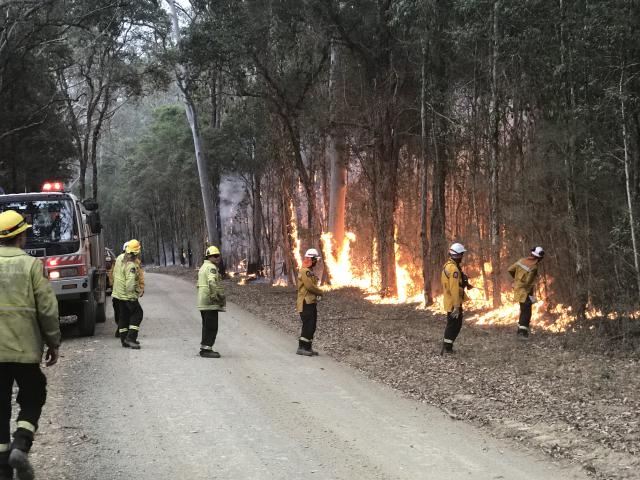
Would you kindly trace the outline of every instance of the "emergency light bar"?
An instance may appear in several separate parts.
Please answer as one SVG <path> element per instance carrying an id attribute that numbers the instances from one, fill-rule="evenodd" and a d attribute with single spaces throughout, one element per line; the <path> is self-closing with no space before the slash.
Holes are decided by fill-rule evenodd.
<path id="1" fill-rule="evenodd" d="M 64 185 L 62 182 L 56 181 L 54 182 L 47 182 L 43 184 L 42 189 L 43 192 L 60 192 L 64 190 Z"/>

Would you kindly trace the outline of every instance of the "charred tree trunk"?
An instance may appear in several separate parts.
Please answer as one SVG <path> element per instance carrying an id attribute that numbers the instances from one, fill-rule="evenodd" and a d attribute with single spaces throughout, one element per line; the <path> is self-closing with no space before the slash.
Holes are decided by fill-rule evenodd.
<path id="1" fill-rule="evenodd" d="M 446 116 L 448 91 L 446 58 L 442 38 L 448 22 L 447 15 L 448 2 L 434 2 L 434 14 L 431 19 L 432 33 L 428 47 L 430 73 L 429 80 L 431 105 L 430 110 L 431 127 L 430 131 L 433 167 L 432 184 L 432 200 L 430 216 L 430 268 L 432 289 L 440 290 L 440 271 L 446 257 L 447 248 L 446 227 L 446 184 L 448 156 L 448 145 L 449 125 Z"/>
<path id="2" fill-rule="evenodd" d="M 575 89 L 573 84 L 571 55 L 568 55 L 568 48 L 565 37 L 565 28 L 566 16 L 564 0 L 559 0 L 560 16 L 560 44 L 561 68 L 564 73 L 563 92 L 566 98 L 566 104 L 569 117 L 566 128 L 568 133 L 567 144 L 568 150 L 564 156 L 565 178 L 564 183 L 567 207 L 567 235 L 570 240 L 571 247 L 569 253 L 573 260 L 576 284 L 576 289 L 574 305 L 576 314 L 579 319 L 584 318 L 588 301 L 585 287 L 586 283 L 585 279 L 584 258 L 581 242 L 579 240 L 579 221 L 576 206 L 576 201 L 574 187 L 574 168 L 577 158 L 577 138 Z"/>
<path id="3" fill-rule="evenodd" d="M 258 171 L 253 174 L 251 183 L 252 211 L 252 220 L 251 245 L 247 273 L 262 276 L 264 275 L 262 261 L 261 241 L 263 228 L 262 219 L 261 175 L 262 174 Z"/>
<path id="4" fill-rule="evenodd" d="M 430 258 L 429 260 L 430 249 L 428 233 L 428 196 L 429 186 L 428 143 L 427 122 L 426 99 L 427 75 L 426 76 L 427 50 L 426 45 L 423 45 L 422 50 L 421 77 L 421 146 L 422 168 L 421 197 L 421 227 L 420 234 L 421 238 L 422 256 L 423 290 L 425 304 L 430 306 L 433 302 L 433 296 L 431 282 Z"/>
<path id="5" fill-rule="evenodd" d="M 387 105 L 385 110 L 379 113 L 378 134 L 374 161 L 375 175 L 374 194 L 376 198 L 376 232 L 381 288 L 381 297 L 394 297 L 397 293 L 397 283 L 395 265 L 395 221 L 394 217 L 397 199 L 398 146 L 395 141 L 391 116 Z"/>

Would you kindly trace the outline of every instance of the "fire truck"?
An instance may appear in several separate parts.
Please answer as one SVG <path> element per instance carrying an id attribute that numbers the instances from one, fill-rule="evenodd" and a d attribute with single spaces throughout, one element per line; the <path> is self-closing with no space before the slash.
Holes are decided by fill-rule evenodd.
<path id="1" fill-rule="evenodd" d="M 25 249 L 27 253 L 42 260 L 45 274 L 50 281 L 57 297 L 61 317 L 77 317 L 77 331 L 84 336 L 94 336 L 96 322 L 104 322 L 106 318 L 105 308 L 107 281 L 105 262 L 105 251 L 97 202 L 93 200 L 80 201 L 73 195 L 65 191 L 62 182 L 48 182 L 43 185 L 41 192 L 18 194 L 0 194 L 0 212 L 11 209 L 20 213 L 33 227 L 27 231 L 27 243 Z"/>

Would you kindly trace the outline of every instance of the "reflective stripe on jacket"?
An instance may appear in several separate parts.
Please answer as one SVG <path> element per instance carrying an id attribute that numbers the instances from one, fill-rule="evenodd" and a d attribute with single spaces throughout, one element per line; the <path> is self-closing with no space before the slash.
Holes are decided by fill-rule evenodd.
<path id="1" fill-rule="evenodd" d="M 13 247 L 0 247 L 0 362 L 31 363 L 40 363 L 44 349 L 44 344 L 53 347 L 59 346 L 61 337 L 59 325 L 58 302 L 49 281 L 44 277 L 43 266 L 41 261 L 26 254 L 23 250 Z"/>
<path id="2" fill-rule="evenodd" d="M 538 271 L 538 264 L 536 260 L 528 257 L 526 257 L 519 260 L 508 268 L 508 272 L 514 279 L 514 289 L 513 293 L 515 302 L 524 303 L 529 295 L 533 295 Z"/>
<path id="3" fill-rule="evenodd" d="M 212 262 L 208 260 L 204 260 L 203 264 L 199 270 L 197 286 L 198 293 L 197 300 L 197 306 L 198 310 L 224 310 L 226 303 L 226 299 L 224 293 L 224 288 L 222 284 L 222 279 L 217 266 Z"/>
<path id="4" fill-rule="evenodd" d="M 443 307 L 445 312 L 449 313 L 456 307 L 461 307 L 463 302 L 467 299 L 462 284 L 462 272 L 457 264 L 454 260 L 450 259 L 444 265 L 441 275 L 441 283 L 443 291 Z"/>
<path id="5" fill-rule="evenodd" d="M 312 304 L 317 303 L 317 297 L 323 295 L 323 290 L 318 286 L 319 280 L 311 268 L 307 267 L 302 267 L 299 272 L 297 279 L 297 301 L 296 305 L 298 313 L 303 311 L 303 303 Z"/>

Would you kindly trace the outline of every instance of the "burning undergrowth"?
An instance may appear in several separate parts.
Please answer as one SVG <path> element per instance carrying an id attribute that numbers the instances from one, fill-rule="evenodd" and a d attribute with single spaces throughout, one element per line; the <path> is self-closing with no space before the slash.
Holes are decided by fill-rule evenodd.
<path id="1" fill-rule="evenodd" d="M 441 296 L 435 298 L 431 305 L 426 305 L 421 285 L 422 274 L 420 269 L 403 260 L 405 256 L 396 240 L 395 245 L 395 266 L 397 295 L 390 297 L 379 296 L 379 274 L 374 270 L 375 260 L 364 268 L 354 265 L 351 259 L 352 244 L 357 241 L 355 234 L 348 232 L 345 237 L 342 247 L 337 250 L 330 233 L 322 234 L 322 240 L 325 264 L 329 271 L 330 289 L 353 287 L 361 289 L 369 302 L 380 304 L 410 304 L 421 310 L 428 310 L 434 313 L 440 312 L 442 303 Z M 472 266 L 469 270 L 473 276 L 469 279 L 474 288 L 467 290 L 468 299 L 464 306 L 468 313 L 466 321 L 481 325 L 511 325 L 516 323 L 520 306 L 512 301 L 510 292 L 502 292 L 502 306 L 498 308 L 493 307 L 489 288 L 485 288 L 485 279 L 491 272 L 491 265 L 485 262 L 482 274 Z M 534 327 L 556 333 L 565 331 L 572 325 L 576 318 L 569 307 L 558 305 L 551 307 L 543 296 L 534 306 Z M 589 308 L 587 317 L 596 318 L 600 312 Z"/>

